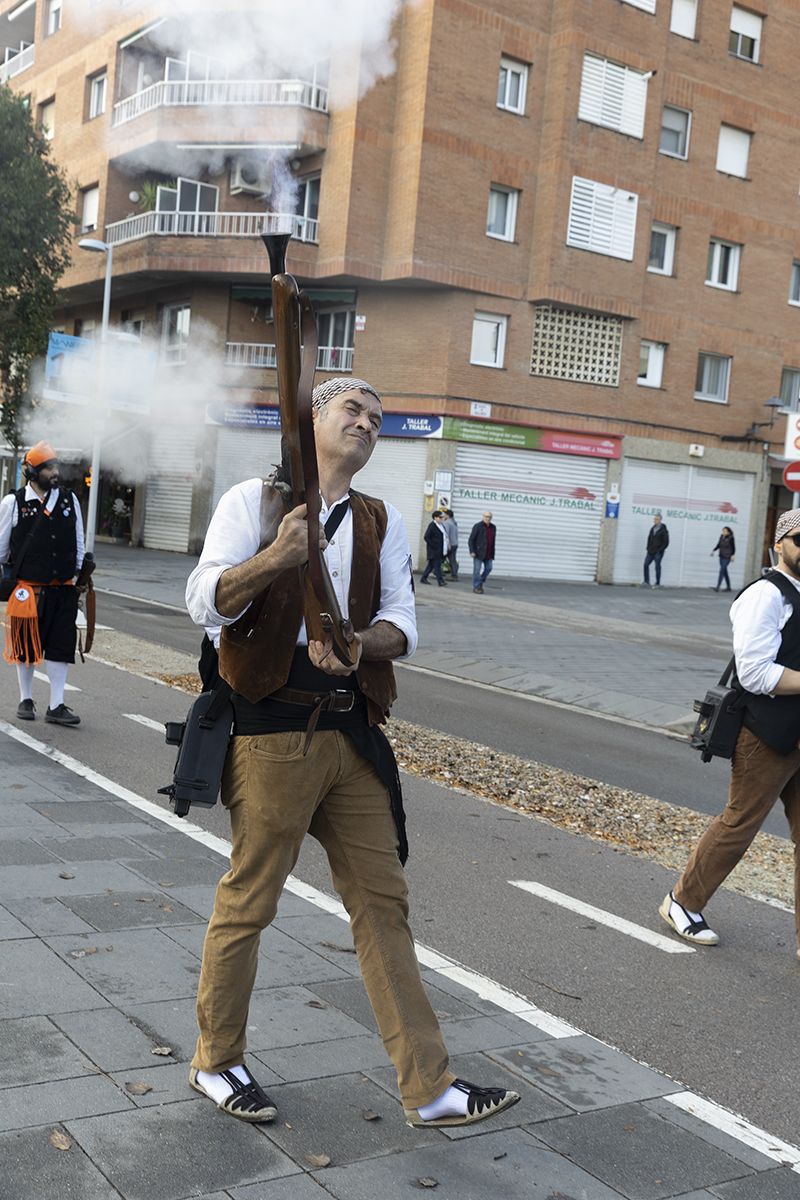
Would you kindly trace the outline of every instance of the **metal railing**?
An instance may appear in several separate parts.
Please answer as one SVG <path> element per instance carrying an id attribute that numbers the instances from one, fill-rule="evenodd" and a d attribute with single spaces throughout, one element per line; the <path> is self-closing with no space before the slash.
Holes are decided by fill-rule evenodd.
<path id="1" fill-rule="evenodd" d="M 226 344 L 225 364 L 238 367 L 277 368 L 275 344 L 263 344 L 230 342 Z M 353 347 L 333 347 L 327 346 L 318 348 L 316 369 L 324 371 L 338 371 L 348 373 L 352 371 L 354 351 Z"/>
<path id="2" fill-rule="evenodd" d="M 238 237 L 256 237 L 265 233 L 290 232 L 297 240 L 314 243 L 318 240 L 318 221 L 291 214 L 240 212 L 231 213 L 219 212 L 200 213 L 196 212 L 169 212 L 149 211 L 105 226 L 105 240 L 113 246 L 151 236 Z"/>
<path id="3" fill-rule="evenodd" d="M 0 66 L 0 84 L 3 84 L 23 71 L 32 66 L 35 60 L 35 45 L 31 44 L 26 47 L 8 60 Z"/>
<path id="4" fill-rule="evenodd" d="M 112 123 L 116 127 L 159 107 L 231 105 L 248 106 L 297 106 L 328 112 L 328 89 L 303 80 L 182 80 L 174 81 L 162 80 L 114 104 Z"/>

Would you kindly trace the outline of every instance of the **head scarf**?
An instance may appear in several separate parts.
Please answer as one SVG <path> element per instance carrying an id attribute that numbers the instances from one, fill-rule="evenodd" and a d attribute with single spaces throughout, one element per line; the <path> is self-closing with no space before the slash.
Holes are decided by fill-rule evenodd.
<path id="1" fill-rule="evenodd" d="M 316 386 L 312 394 L 312 409 L 318 410 L 325 406 L 331 399 L 350 391 L 357 391 L 373 395 L 380 402 L 381 398 L 375 389 L 368 383 L 362 379 L 345 376 L 340 376 L 328 380 Z"/>
<path id="2" fill-rule="evenodd" d="M 800 509 L 793 509 L 785 512 L 778 519 L 775 532 L 775 542 L 779 541 L 785 536 L 790 533 L 800 530 Z"/>
<path id="3" fill-rule="evenodd" d="M 58 457 L 54 448 L 49 444 L 44 441 L 40 441 L 30 448 L 25 455 L 23 461 L 33 468 L 37 468 L 51 461 L 56 461 Z"/>

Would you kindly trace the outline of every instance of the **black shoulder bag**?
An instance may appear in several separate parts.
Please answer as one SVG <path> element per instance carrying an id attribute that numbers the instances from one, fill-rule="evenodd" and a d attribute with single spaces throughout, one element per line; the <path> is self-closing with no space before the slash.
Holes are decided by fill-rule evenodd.
<path id="1" fill-rule="evenodd" d="M 735 658 L 731 657 L 717 685 L 707 691 L 704 699 L 695 701 L 693 707 L 698 717 L 690 742 L 691 747 L 699 751 L 703 762 L 708 762 L 714 757 L 732 759 L 744 716 L 744 701 L 747 694 L 736 681 L 730 684 L 735 665 Z"/>
<path id="2" fill-rule="evenodd" d="M 23 561 L 31 542 L 44 514 L 49 495 L 49 491 L 41 505 L 40 510 L 15 559 L 12 563 L 4 563 L 0 565 L 0 602 L 7 602 L 15 589 Z M 19 494 L 15 492 L 15 500 L 18 508 L 20 507 L 19 500 Z"/>

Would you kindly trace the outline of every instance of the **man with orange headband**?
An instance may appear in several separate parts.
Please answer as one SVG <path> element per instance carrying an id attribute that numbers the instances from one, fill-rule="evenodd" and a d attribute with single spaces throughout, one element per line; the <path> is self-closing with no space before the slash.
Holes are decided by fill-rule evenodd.
<path id="1" fill-rule="evenodd" d="M 55 449 L 42 440 L 25 452 L 22 469 L 27 484 L 0 501 L 0 563 L 10 563 L 17 583 L 7 605 L 5 660 L 16 665 L 20 695 L 17 717 L 22 720 L 34 720 L 37 714 L 31 691 L 35 667 L 43 658 L 50 685 L 50 703 L 44 721 L 66 726 L 78 725 L 81 718 L 63 703 L 69 664 L 75 661 L 78 591 L 73 582 L 84 560 L 84 532 L 80 508 L 74 493 L 59 488 L 59 463 Z"/>

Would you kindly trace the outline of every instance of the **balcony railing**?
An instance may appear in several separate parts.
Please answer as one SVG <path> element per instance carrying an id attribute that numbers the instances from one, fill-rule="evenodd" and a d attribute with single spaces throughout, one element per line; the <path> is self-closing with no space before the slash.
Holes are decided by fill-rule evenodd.
<path id="1" fill-rule="evenodd" d="M 295 239 L 306 242 L 316 242 L 318 238 L 318 221 L 291 214 L 240 212 L 228 213 L 166 212 L 150 211 L 105 226 L 105 239 L 109 244 L 117 245 L 151 236 L 238 237 L 254 238 L 265 233 L 290 232 Z"/>
<path id="2" fill-rule="evenodd" d="M 328 112 L 328 93 L 326 88 L 301 80 L 179 80 L 159 81 L 115 104 L 113 114 L 112 125 L 119 126 L 159 107 L 187 107 L 225 105 L 250 106 L 298 106 Z"/>
<path id="3" fill-rule="evenodd" d="M 34 64 L 35 58 L 35 44 L 30 44 L 0 66 L 0 84 L 4 84 Z"/>
<path id="4" fill-rule="evenodd" d="M 276 349 L 274 344 L 237 343 L 229 342 L 226 346 L 225 364 L 238 367 L 276 368 Z M 352 368 L 354 351 L 353 347 L 334 347 L 327 346 L 318 348 L 316 369 L 324 371 L 351 372 Z"/>

